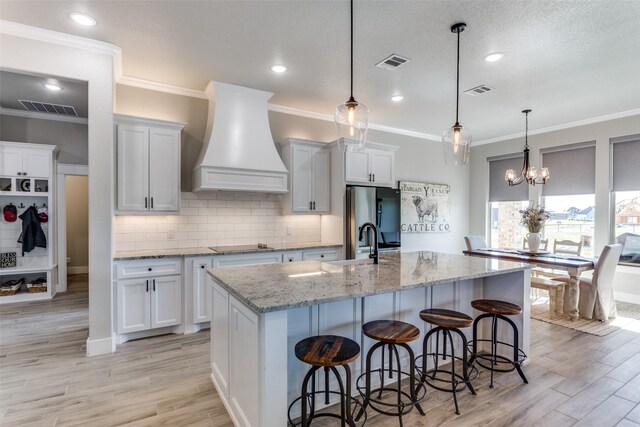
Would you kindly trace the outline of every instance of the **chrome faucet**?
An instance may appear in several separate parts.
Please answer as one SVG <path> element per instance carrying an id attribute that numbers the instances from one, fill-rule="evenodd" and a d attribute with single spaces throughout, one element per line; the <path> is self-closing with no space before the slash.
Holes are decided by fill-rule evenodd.
<path id="1" fill-rule="evenodd" d="M 359 240 L 362 240 L 365 230 L 368 228 L 373 232 L 374 236 L 374 243 L 373 248 L 374 246 L 373 252 L 370 251 L 369 258 L 373 259 L 375 264 L 379 264 L 379 253 L 377 228 L 372 222 L 366 222 L 361 226 L 359 234 Z"/>

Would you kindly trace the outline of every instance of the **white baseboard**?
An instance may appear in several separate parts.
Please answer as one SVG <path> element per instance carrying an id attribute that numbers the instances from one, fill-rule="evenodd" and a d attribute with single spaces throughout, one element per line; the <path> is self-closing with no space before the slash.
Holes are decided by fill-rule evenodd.
<path id="1" fill-rule="evenodd" d="M 89 338 L 87 339 L 86 348 L 86 354 L 88 357 L 105 354 L 109 354 L 115 351 L 115 342 L 112 337 L 107 338 L 92 340 Z"/>
<path id="2" fill-rule="evenodd" d="M 78 266 L 72 267 L 68 266 L 67 269 L 67 273 L 68 275 L 81 274 L 88 274 L 88 266 Z"/>
<path id="3" fill-rule="evenodd" d="M 617 292 L 614 291 L 614 296 L 616 301 L 631 303 L 636 304 L 640 304 L 640 294 L 633 294 L 629 293 Z"/>

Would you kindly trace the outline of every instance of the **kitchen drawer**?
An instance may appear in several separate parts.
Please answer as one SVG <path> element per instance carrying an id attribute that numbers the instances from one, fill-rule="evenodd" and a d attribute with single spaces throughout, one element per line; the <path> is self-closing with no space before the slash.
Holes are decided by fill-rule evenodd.
<path id="1" fill-rule="evenodd" d="M 287 252 L 282 255 L 282 262 L 285 263 L 298 261 L 302 261 L 302 252 Z"/>
<path id="2" fill-rule="evenodd" d="M 341 249 L 339 248 L 332 248 L 328 249 L 322 249 L 303 251 L 303 260 L 308 260 L 331 261 L 335 261 L 340 259 L 340 255 Z"/>
<path id="3" fill-rule="evenodd" d="M 243 254 L 218 256 L 214 257 L 213 267 L 216 268 L 229 267 L 247 265 L 269 264 L 282 262 L 282 253 L 269 252 L 267 253 Z"/>
<path id="4" fill-rule="evenodd" d="M 116 265 L 116 277 L 118 280 L 123 279 L 160 276 L 181 274 L 181 265 L 182 263 L 180 258 L 164 258 L 162 259 L 134 260 L 128 261 L 118 261 Z"/>

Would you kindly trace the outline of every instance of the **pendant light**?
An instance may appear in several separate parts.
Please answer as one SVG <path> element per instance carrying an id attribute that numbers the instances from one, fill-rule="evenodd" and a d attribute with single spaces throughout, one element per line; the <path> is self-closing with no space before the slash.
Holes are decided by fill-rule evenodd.
<path id="1" fill-rule="evenodd" d="M 533 166 L 530 165 L 529 157 L 528 136 L 528 114 L 533 110 L 527 109 L 522 111 L 525 115 L 525 120 L 526 124 L 525 131 L 525 141 L 523 161 L 523 167 L 519 177 L 514 169 L 507 170 L 505 174 L 505 180 L 508 182 L 509 186 L 514 186 L 526 182 L 534 186 L 537 184 L 544 185 L 550 176 L 548 168 L 541 168 L 539 175 L 537 171 Z"/>
<path id="2" fill-rule="evenodd" d="M 457 66 L 456 89 L 456 120 L 454 125 L 443 133 L 442 140 L 444 144 L 445 163 L 449 165 L 461 166 L 467 164 L 470 154 L 470 148 L 472 137 L 468 129 L 460 125 L 458 118 L 459 108 L 459 93 L 460 49 L 460 34 L 466 27 L 466 23 L 457 23 L 451 27 L 451 32 L 457 34 Z"/>
<path id="3" fill-rule="evenodd" d="M 345 103 L 338 106 L 334 114 L 334 120 L 336 127 L 339 147 L 344 151 L 364 148 L 368 126 L 368 118 L 369 112 L 367 107 L 363 104 L 356 101 L 353 95 L 353 0 L 351 0 L 350 12 L 351 40 L 350 38 L 351 54 L 350 58 L 351 62 L 350 80 L 351 88 L 350 98 Z"/>

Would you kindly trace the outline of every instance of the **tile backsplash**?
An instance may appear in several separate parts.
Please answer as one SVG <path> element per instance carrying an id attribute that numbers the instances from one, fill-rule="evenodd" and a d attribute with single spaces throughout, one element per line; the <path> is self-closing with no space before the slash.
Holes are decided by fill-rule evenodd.
<path id="1" fill-rule="evenodd" d="M 224 245 L 237 245 L 261 243 L 273 244 L 282 243 L 307 243 L 320 241 L 320 215 L 282 215 L 280 196 L 276 194 L 246 192 L 218 191 L 197 193 L 181 192 L 181 207 L 179 215 L 116 216 L 115 227 L 116 251 L 151 249 L 162 249 Z"/>

